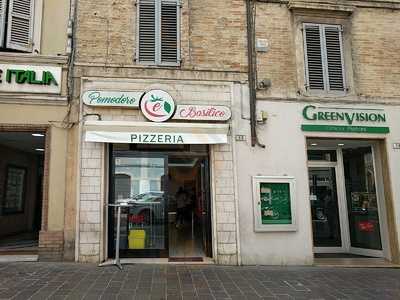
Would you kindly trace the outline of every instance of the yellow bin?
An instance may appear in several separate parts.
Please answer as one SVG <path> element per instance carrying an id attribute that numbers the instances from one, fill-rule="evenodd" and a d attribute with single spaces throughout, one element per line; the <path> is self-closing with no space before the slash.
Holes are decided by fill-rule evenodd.
<path id="1" fill-rule="evenodd" d="M 129 231 L 128 242 L 129 240 L 129 249 L 144 249 L 145 247 L 145 242 L 146 234 L 145 230 L 142 230 L 134 229 Z"/>

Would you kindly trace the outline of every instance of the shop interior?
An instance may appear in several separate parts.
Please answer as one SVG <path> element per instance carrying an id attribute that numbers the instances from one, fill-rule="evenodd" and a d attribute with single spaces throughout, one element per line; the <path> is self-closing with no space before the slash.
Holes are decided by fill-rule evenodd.
<path id="1" fill-rule="evenodd" d="M 0 132 L 0 255 L 21 254 L 37 254 L 39 233 L 41 226 L 43 174 L 45 143 L 45 134 L 42 132 Z"/>
<path id="2" fill-rule="evenodd" d="M 167 258 L 171 261 L 203 261 L 203 257 L 211 257 L 211 227 L 209 190 L 208 151 L 207 146 L 175 145 L 164 145 L 160 147 L 154 147 L 150 145 L 114 145 L 111 151 L 111 184 L 110 203 L 127 203 L 128 207 L 122 210 L 120 232 L 120 249 L 121 257 L 129 258 L 142 257 L 162 257 Z M 115 250 L 117 217 L 115 211 L 110 210 L 110 216 L 113 221 L 109 223 L 110 240 L 115 242 L 108 245 L 110 258 Z"/>

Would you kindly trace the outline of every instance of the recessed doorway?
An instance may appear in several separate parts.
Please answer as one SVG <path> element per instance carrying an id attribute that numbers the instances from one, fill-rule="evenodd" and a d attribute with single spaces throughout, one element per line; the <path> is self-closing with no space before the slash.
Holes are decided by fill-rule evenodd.
<path id="1" fill-rule="evenodd" d="M 42 209 L 45 143 L 46 136 L 44 131 L 24 132 L 18 131 L 14 132 L 8 131 L 0 132 L 0 255 L 38 255 L 38 248 L 39 232 L 41 228 L 42 218 Z"/>
<path id="2" fill-rule="evenodd" d="M 380 154 L 377 146 L 377 142 L 360 140 L 308 139 L 308 162 L 310 197 L 314 249 L 314 253 L 345 253 L 373 257 L 384 257 L 387 250 L 387 228 L 380 160 Z"/>

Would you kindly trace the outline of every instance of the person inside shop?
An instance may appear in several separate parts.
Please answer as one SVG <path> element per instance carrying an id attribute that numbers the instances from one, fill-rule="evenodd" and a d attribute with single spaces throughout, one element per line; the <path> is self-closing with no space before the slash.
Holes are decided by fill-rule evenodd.
<path id="1" fill-rule="evenodd" d="M 185 191 L 183 187 L 180 187 L 177 192 L 175 197 L 176 199 L 177 208 L 176 215 L 176 228 L 178 228 L 184 225 L 185 215 L 188 198 L 187 192 Z"/>

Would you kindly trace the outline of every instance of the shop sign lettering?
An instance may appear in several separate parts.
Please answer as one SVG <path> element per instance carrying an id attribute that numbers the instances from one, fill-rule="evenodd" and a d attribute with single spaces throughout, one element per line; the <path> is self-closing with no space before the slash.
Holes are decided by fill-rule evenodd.
<path id="1" fill-rule="evenodd" d="M 176 105 L 174 100 L 170 94 L 162 90 L 151 90 L 147 92 L 116 91 L 88 90 L 82 94 L 82 99 L 85 104 L 91 106 L 107 106 L 134 108 L 139 108 L 145 117 L 149 120 L 155 122 L 164 122 L 171 119 L 178 120 L 205 121 L 228 121 L 232 114 L 230 108 L 226 106 L 212 105 Z"/>
<path id="2" fill-rule="evenodd" d="M 304 107 L 302 112 L 303 118 L 308 123 L 302 125 L 302 131 L 310 131 L 337 132 L 360 133 L 387 133 L 390 131 L 388 126 L 376 126 L 379 125 L 387 125 L 387 117 L 385 112 L 383 109 L 363 108 L 358 109 L 342 107 L 318 107 L 314 105 L 308 105 Z"/>
<path id="3" fill-rule="evenodd" d="M 110 106 L 119 107 L 138 108 L 140 99 L 144 92 L 120 91 L 109 91 L 93 90 L 89 90 L 84 93 L 82 97 L 83 102 L 87 105 L 92 106 Z"/>
<path id="4" fill-rule="evenodd" d="M 60 83 L 61 81 L 61 67 L 43 66 L 13 65 L 0 64 L 0 91 L 12 92 L 35 93 L 60 93 L 61 89 Z"/>
<path id="5" fill-rule="evenodd" d="M 142 133 L 140 134 L 132 134 L 131 137 L 131 143 L 148 144 L 184 144 L 183 136 L 178 134 L 150 134 Z"/>
<path id="6" fill-rule="evenodd" d="M 227 133 L 177 133 L 155 132 L 123 132 L 101 131 L 87 131 L 85 134 L 85 141 L 90 142 L 117 143 L 153 144 L 227 144 Z"/>
<path id="7" fill-rule="evenodd" d="M 231 109 L 225 106 L 205 105 L 178 105 L 175 115 L 174 114 L 173 119 L 184 120 L 190 120 L 219 121 L 228 121 L 231 117 Z"/>

